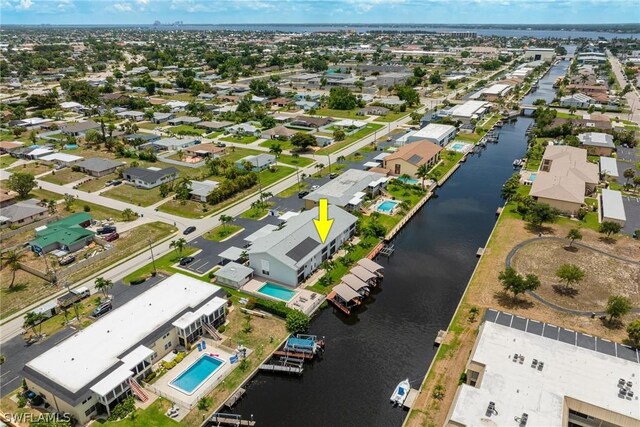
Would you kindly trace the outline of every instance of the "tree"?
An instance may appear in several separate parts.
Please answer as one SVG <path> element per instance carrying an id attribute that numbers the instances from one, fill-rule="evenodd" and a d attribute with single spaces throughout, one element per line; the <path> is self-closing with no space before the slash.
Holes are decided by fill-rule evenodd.
<path id="1" fill-rule="evenodd" d="M 573 285 L 577 284 L 584 279 L 585 273 L 581 268 L 576 265 L 572 264 L 563 264 L 556 270 L 556 276 L 565 282 L 565 288 L 573 288 Z"/>
<path id="2" fill-rule="evenodd" d="M 305 151 L 307 148 L 316 144 L 316 141 L 313 135 L 305 133 L 297 132 L 291 139 L 291 144 L 296 147 L 301 151 Z"/>
<path id="3" fill-rule="evenodd" d="M 128 208 L 126 208 L 126 209 L 122 211 L 122 217 L 124 221 L 131 221 L 137 217 L 137 215 L 132 209 Z"/>
<path id="4" fill-rule="evenodd" d="M 173 248 L 176 252 L 176 256 L 180 257 L 184 249 L 187 245 L 187 241 L 183 238 L 179 238 L 170 242 L 170 248 Z"/>
<path id="5" fill-rule="evenodd" d="M 552 223 L 556 220 L 558 215 L 558 211 L 554 208 L 547 204 L 541 203 L 536 203 L 530 207 L 527 213 L 527 221 L 533 226 L 537 228 L 541 226 L 544 223 Z"/>
<path id="6" fill-rule="evenodd" d="M 511 199 L 515 196 L 520 185 L 520 175 L 517 173 L 515 173 L 506 181 L 501 190 L 501 196 L 505 201 L 509 201 Z"/>
<path id="7" fill-rule="evenodd" d="M 516 272 L 511 266 L 499 273 L 498 279 L 502 282 L 504 291 L 511 292 L 514 294 L 514 299 L 516 299 L 518 295 L 527 291 L 532 291 L 536 289 L 540 286 L 540 282 L 537 276 L 533 274 L 529 274 L 525 277 Z"/>
<path id="8" fill-rule="evenodd" d="M 172 191 L 172 187 L 171 184 L 167 183 L 162 183 L 159 187 L 159 191 L 162 198 L 166 198 L 171 192 Z"/>
<path id="9" fill-rule="evenodd" d="M 566 238 L 570 240 L 570 244 L 569 247 L 573 247 L 573 244 L 575 240 L 581 240 L 583 236 L 579 228 L 573 228 L 567 233 Z"/>
<path id="10" fill-rule="evenodd" d="M 42 322 L 46 319 L 43 313 L 39 313 L 33 312 L 28 312 L 25 316 L 23 326 L 25 328 L 31 328 L 35 336 L 41 336 Z"/>
<path id="11" fill-rule="evenodd" d="M 421 164 L 418 168 L 416 172 L 416 176 L 421 179 L 421 183 L 423 191 L 425 188 L 425 181 L 429 176 L 429 172 L 428 168 L 426 164 Z"/>
<path id="12" fill-rule="evenodd" d="M 29 194 L 36 185 L 35 177 L 31 174 L 27 173 L 16 172 L 10 176 L 8 182 L 8 186 L 11 190 L 16 191 L 21 199 L 27 198 Z"/>
<path id="13" fill-rule="evenodd" d="M 16 250 L 7 250 L 2 256 L 2 267 L 8 267 L 11 269 L 12 275 L 11 281 L 9 285 L 9 289 L 12 289 L 14 285 L 16 272 L 20 269 L 20 263 L 25 256 L 25 254 Z"/>
<path id="14" fill-rule="evenodd" d="M 70 194 L 64 194 L 64 198 L 65 208 L 67 211 L 71 211 L 72 206 L 76 199 L 75 196 L 74 196 Z"/>
<path id="15" fill-rule="evenodd" d="M 103 278 L 104 277 L 99 277 L 95 279 L 95 287 L 97 290 L 102 292 L 105 296 L 106 297 L 108 297 L 108 291 L 113 287 L 113 283 L 111 280 Z"/>
<path id="16" fill-rule="evenodd" d="M 56 208 L 57 204 L 55 200 L 49 200 L 47 203 L 47 207 L 49 214 L 54 215 L 56 212 Z"/>
<path id="17" fill-rule="evenodd" d="M 293 309 L 288 312 L 286 318 L 286 322 L 287 330 L 294 334 L 307 332 L 309 325 L 309 317 L 302 312 L 298 310 Z"/>
<path id="18" fill-rule="evenodd" d="M 328 100 L 328 104 L 329 108 L 339 110 L 350 110 L 356 107 L 357 103 L 357 99 L 355 95 L 347 88 L 343 87 L 335 87 L 331 88 Z"/>
<path id="19" fill-rule="evenodd" d="M 613 295 L 608 298 L 606 312 L 610 317 L 608 322 L 612 322 L 614 318 L 619 319 L 629 313 L 632 309 L 632 305 L 630 299 L 624 296 L 618 295 Z"/>
<path id="20" fill-rule="evenodd" d="M 409 107 L 410 107 L 419 103 L 419 96 L 417 92 L 413 87 L 405 85 L 400 85 L 395 88 L 396 93 L 400 100 L 404 100 Z"/>
<path id="21" fill-rule="evenodd" d="M 333 133 L 333 137 L 335 141 L 341 141 L 345 139 L 346 135 L 343 129 L 335 129 Z"/>
<path id="22" fill-rule="evenodd" d="M 627 332 L 629 340 L 636 348 L 640 348 L 640 319 L 634 319 L 627 327 Z"/>
<path id="23" fill-rule="evenodd" d="M 224 228 L 226 229 L 229 223 L 233 221 L 234 218 L 231 216 L 223 214 L 224 215 L 220 215 L 219 219 L 222 223 Z"/>
<path id="24" fill-rule="evenodd" d="M 606 234 L 608 238 L 609 237 L 613 234 L 617 234 L 622 228 L 622 226 L 618 223 L 611 221 L 603 221 L 600 225 L 599 231 L 604 234 Z"/>
<path id="25" fill-rule="evenodd" d="M 281 145 L 279 143 L 275 143 L 270 145 L 269 150 L 276 158 L 277 160 L 281 154 L 283 150 Z"/>
<path id="26" fill-rule="evenodd" d="M 625 179 L 625 188 L 629 189 L 629 184 L 630 180 L 633 180 L 635 176 L 635 173 L 633 169 L 629 168 L 623 172 L 623 176 Z"/>

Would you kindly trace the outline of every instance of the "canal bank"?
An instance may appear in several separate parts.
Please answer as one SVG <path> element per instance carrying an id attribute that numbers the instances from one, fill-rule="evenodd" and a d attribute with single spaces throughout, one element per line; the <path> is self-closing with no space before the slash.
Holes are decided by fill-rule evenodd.
<path id="1" fill-rule="evenodd" d="M 305 368 L 305 374 L 300 378 L 283 377 L 259 373 L 247 386 L 247 395 L 234 409 L 248 419 L 252 416 L 260 425 L 401 425 L 407 412 L 390 406 L 389 397 L 400 379 L 410 378 L 414 387 L 419 386 L 435 353 L 433 341 L 439 330 L 447 326 L 477 261 L 475 251 L 484 244 L 495 223 L 495 208 L 501 203 L 499 195 L 502 184 L 513 173 L 512 160 L 524 156 L 526 144 L 523 133 L 531 120 L 522 119 L 517 122 L 503 126 L 499 144 L 491 144 L 466 162 L 396 236 L 393 242 L 396 249 L 393 257 L 377 259 L 386 269 L 384 282 L 356 315 L 346 318 L 330 309 L 324 310 L 312 323 L 311 332 L 327 338 L 327 350 L 323 359 Z"/>

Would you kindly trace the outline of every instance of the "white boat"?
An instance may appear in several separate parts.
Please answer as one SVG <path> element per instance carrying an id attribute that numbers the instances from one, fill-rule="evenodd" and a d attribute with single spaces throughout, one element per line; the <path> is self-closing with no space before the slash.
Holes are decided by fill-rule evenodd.
<path id="1" fill-rule="evenodd" d="M 396 387 L 390 399 L 391 403 L 395 405 L 402 405 L 406 399 L 411 387 L 410 384 L 409 379 L 405 379 L 405 380 L 399 383 Z"/>

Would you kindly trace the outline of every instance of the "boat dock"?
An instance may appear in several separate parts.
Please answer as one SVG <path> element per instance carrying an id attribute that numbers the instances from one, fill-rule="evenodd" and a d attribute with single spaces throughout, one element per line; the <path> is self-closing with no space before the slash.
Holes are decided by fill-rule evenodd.
<path id="1" fill-rule="evenodd" d="M 418 390 L 411 388 L 403 404 L 404 409 L 405 408 L 412 409 L 413 406 L 419 395 L 419 390 Z"/>
<path id="2" fill-rule="evenodd" d="M 438 346 L 443 342 L 446 337 L 447 332 L 444 330 L 440 330 L 437 335 L 434 342 L 435 345 Z"/>
<path id="3" fill-rule="evenodd" d="M 303 373 L 303 366 L 305 359 L 289 357 L 275 357 L 270 361 L 261 365 L 259 370 L 263 371 L 281 373 L 286 373 L 300 375 Z"/>
<path id="4" fill-rule="evenodd" d="M 206 425 L 213 426 L 247 426 L 252 427 L 256 425 L 256 422 L 253 420 L 243 420 L 241 415 L 234 414 L 220 413 L 214 413 L 207 421 Z"/>
<path id="5" fill-rule="evenodd" d="M 483 254 L 485 250 L 485 248 L 483 247 L 480 248 L 479 247 L 476 253 L 476 256 L 479 257 L 481 257 Z"/>
<path id="6" fill-rule="evenodd" d="M 247 391 L 242 387 L 237 390 L 225 401 L 224 406 L 228 408 L 232 408 L 244 395 Z"/>

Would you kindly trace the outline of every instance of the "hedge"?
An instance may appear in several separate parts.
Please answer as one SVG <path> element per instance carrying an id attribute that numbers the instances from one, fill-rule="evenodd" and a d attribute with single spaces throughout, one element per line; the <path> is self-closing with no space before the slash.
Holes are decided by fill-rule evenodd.
<path id="1" fill-rule="evenodd" d="M 255 299 L 255 307 L 280 317 L 285 318 L 293 309 L 286 306 L 284 302 L 277 302 L 268 300 L 260 299 Z"/>

